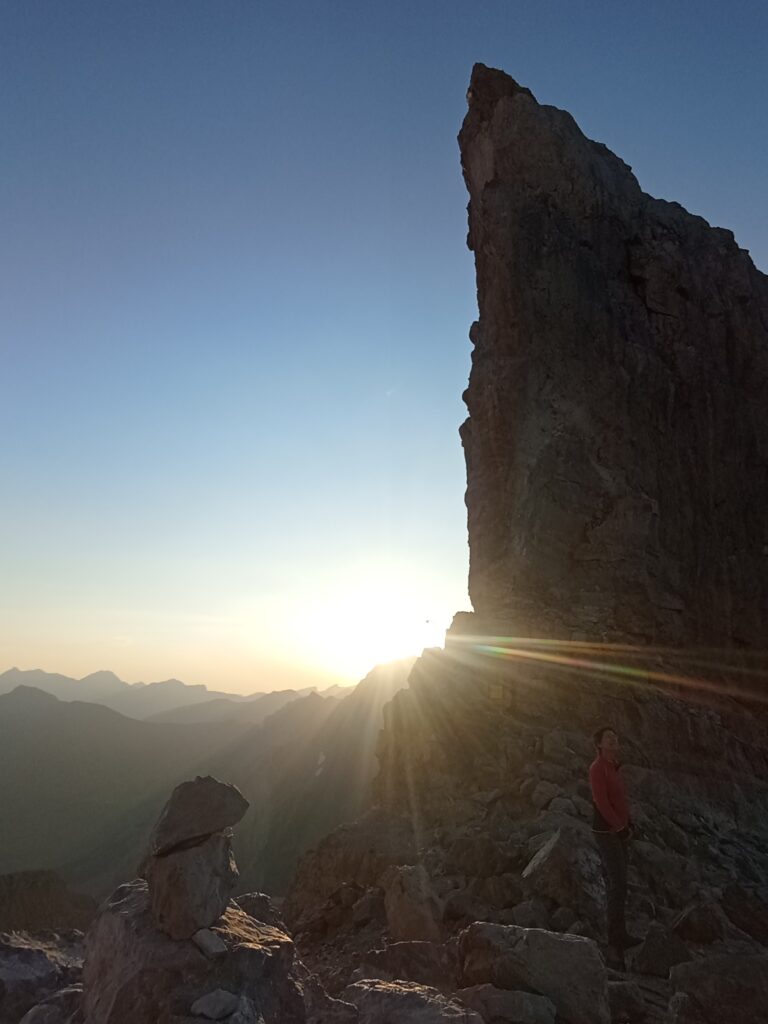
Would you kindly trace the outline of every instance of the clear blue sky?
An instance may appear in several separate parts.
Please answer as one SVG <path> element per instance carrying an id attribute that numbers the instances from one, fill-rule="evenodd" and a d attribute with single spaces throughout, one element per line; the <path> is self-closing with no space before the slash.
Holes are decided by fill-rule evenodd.
<path id="1" fill-rule="evenodd" d="M 109 667 L 131 681 L 171 676 L 239 690 L 356 678 L 375 660 L 431 641 L 467 601 L 464 467 L 457 431 L 469 365 L 468 327 L 476 314 L 473 263 L 465 246 L 466 204 L 456 142 L 473 62 L 502 67 L 544 102 L 569 109 L 586 134 L 605 143 L 633 166 L 643 188 L 731 229 L 761 268 L 768 268 L 768 215 L 765 198 L 768 5 L 761 2 L 452 2 L 258 2 L 251 0 L 6 0 L 0 4 L 0 133 L 2 436 L 0 670 L 15 664 L 78 675 Z"/>

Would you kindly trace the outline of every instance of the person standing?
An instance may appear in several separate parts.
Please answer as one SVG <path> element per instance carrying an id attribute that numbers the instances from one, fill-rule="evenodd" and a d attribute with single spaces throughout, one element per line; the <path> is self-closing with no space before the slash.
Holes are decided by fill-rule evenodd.
<path id="1" fill-rule="evenodd" d="M 618 758 L 620 745 L 617 732 L 611 726 L 605 726 L 595 732 L 593 739 L 597 754 L 589 770 L 589 779 L 593 802 L 593 831 L 602 864 L 606 890 L 607 912 L 608 965 L 624 968 L 623 952 L 642 941 L 627 932 L 625 920 L 629 842 L 631 835 L 629 804 Z"/>

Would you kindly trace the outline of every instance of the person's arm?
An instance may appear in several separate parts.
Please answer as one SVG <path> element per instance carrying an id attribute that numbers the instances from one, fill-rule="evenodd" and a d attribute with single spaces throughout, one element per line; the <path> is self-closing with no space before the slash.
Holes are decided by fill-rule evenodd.
<path id="1" fill-rule="evenodd" d="M 607 792 L 607 782 L 604 772 L 599 765 L 593 764 L 590 769 L 589 777 L 592 794 L 594 802 L 602 816 L 609 825 L 613 832 L 620 832 L 626 823 L 622 821 L 610 802 Z"/>

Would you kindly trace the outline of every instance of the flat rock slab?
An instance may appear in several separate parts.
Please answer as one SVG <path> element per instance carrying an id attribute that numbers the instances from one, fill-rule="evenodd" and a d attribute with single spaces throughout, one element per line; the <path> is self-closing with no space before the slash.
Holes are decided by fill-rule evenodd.
<path id="1" fill-rule="evenodd" d="M 221 937 L 213 932 L 208 928 L 203 928 L 198 931 L 192 936 L 192 940 L 199 949 L 210 959 L 227 954 L 228 947 Z"/>
<path id="2" fill-rule="evenodd" d="M 250 804 L 236 786 L 222 782 L 210 776 L 197 777 L 193 780 L 184 782 L 175 788 L 164 808 L 150 837 L 148 856 L 161 856 L 177 848 L 193 843 L 213 834 L 234 826 L 242 819 Z"/>
<path id="3" fill-rule="evenodd" d="M 194 1002 L 191 1008 L 192 1015 L 212 1020 L 220 1020 L 231 1015 L 238 1008 L 239 996 L 223 989 L 218 989 L 201 997 Z"/>
<path id="4" fill-rule="evenodd" d="M 514 1022 L 514 1024 L 555 1024 L 556 1008 L 553 1002 L 546 997 L 527 992 L 504 990 L 487 984 L 475 986 L 457 991 L 455 997 L 471 1009 L 476 1010 L 486 1022 L 495 1021 Z"/>
<path id="5" fill-rule="evenodd" d="M 451 946 L 422 941 L 409 941 L 390 944 L 383 949 L 369 950 L 361 959 L 361 967 L 367 977 L 389 980 L 411 981 L 436 988 L 444 992 L 450 992 L 456 988 L 458 964 L 455 950 Z"/>
<path id="6" fill-rule="evenodd" d="M 356 1006 L 360 1014 L 360 1020 L 368 1024 L 483 1024 L 482 1018 L 475 1011 L 445 998 L 436 989 L 408 982 L 367 979 L 348 986 L 341 995 L 341 999 Z"/>

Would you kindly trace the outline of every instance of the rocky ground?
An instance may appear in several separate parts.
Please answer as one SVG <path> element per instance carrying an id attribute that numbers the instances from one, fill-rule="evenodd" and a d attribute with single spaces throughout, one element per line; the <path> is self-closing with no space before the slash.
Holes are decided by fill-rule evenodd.
<path id="1" fill-rule="evenodd" d="M 560 725 L 541 734 L 530 702 L 528 722 L 485 694 L 483 679 L 470 672 L 472 693 L 445 676 L 444 653 L 422 658 L 409 689 L 391 709 L 380 746 L 379 803 L 358 821 L 335 831 L 303 860 L 288 899 L 279 907 L 260 893 L 231 898 L 238 882 L 229 835 L 248 807 L 238 790 L 208 777 L 184 783 L 174 792 L 148 843 L 140 877 L 121 886 L 104 902 L 87 934 L 6 935 L 0 948 L 0 1024 L 192 1024 L 218 1019 L 233 1024 L 588 1024 L 757 1024 L 764 1021 L 768 995 L 768 883 L 761 834 L 738 833 L 737 812 L 699 800 L 688 779 L 686 811 L 679 809 L 681 779 L 673 776 L 659 795 L 637 783 L 645 777 L 627 766 L 639 830 L 633 844 L 628 913 L 630 928 L 644 940 L 627 954 L 625 971 L 609 970 L 603 956 L 603 891 L 597 858 L 591 839 L 585 774 L 591 753 L 581 731 Z M 441 759 L 433 749 L 447 735 L 453 740 Z M 429 754 L 431 771 L 419 770 L 420 757 Z"/>
<path id="2" fill-rule="evenodd" d="M 748 713 L 728 702 L 702 707 L 644 683 L 620 687 L 527 674 L 528 688 L 481 657 L 449 650 L 424 655 L 412 674 L 410 687 L 390 704 L 379 750 L 378 807 L 353 825 L 338 829 L 303 859 L 284 909 L 303 960 L 316 972 L 329 992 L 342 998 L 348 986 L 372 978 L 428 985 L 476 1010 L 485 1021 L 639 1021 L 700 1024 L 767 1020 L 764 997 L 768 980 L 768 872 L 763 747 L 756 742 L 738 768 L 695 756 L 716 723 L 724 743 L 735 744 L 738 730 L 750 729 Z M 636 827 L 629 874 L 628 925 L 644 941 L 627 954 L 625 972 L 609 971 L 604 962 L 604 892 L 599 861 L 591 835 L 591 805 L 586 773 L 592 757 L 589 724 L 598 707 L 626 738 L 626 775 Z M 527 995 L 550 1001 L 511 1006 Z"/>

